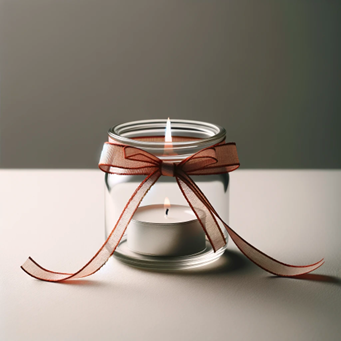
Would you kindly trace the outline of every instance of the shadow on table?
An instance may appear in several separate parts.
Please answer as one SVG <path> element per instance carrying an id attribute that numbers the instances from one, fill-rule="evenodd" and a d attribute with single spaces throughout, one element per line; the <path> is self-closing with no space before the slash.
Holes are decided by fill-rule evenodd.
<path id="1" fill-rule="evenodd" d="M 49 283 L 57 285 L 67 285 L 71 286 L 88 287 L 103 287 L 108 285 L 105 281 L 101 281 L 97 280 L 80 278 L 81 279 L 70 280 L 59 282 L 49 282 Z M 47 282 L 43 282 L 41 283 L 45 283 Z"/>
<path id="2" fill-rule="evenodd" d="M 299 275 L 301 276 L 292 277 L 291 279 L 297 280 L 301 280 L 317 282 L 335 284 L 333 285 L 341 286 L 341 278 L 333 276 L 317 274 L 313 274 L 309 273 L 310 274 Z M 276 276 L 267 277 L 270 279 L 277 279 L 282 277 Z"/>

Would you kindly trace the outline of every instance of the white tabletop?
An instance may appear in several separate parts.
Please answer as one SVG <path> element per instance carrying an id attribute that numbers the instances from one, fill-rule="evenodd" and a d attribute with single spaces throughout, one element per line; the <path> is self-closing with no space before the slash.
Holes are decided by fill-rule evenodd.
<path id="1" fill-rule="evenodd" d="M 297 264 L 312 263 L 324 256 L 326 263 L 316 271 L 299 279 L 281 278 L 269 274 L 255 266 L 242 255 L 230 240 L 228 250 L 220 260 L 206 268 L 175 273 L 150 272 L 130 267 L 113 258 L 97 273 L 85 279 L 56 284 L 35 280 L 21 270 L 20 265 L 30 256 L 48 269 L 65 272 L 76 271 L 88 261 L 103 243 L 104 235 L 103 173 L 96 170 L 0 170 L 0 221 L 1 227 L 0 258 L 0 340 L 229 340 L 341 340 L 341 209 L 341 171 L 325 171 L 239 170 L 231 173 L 231 214 L 230 225 L 246 239 L 265 252 L 280 260 Z"/>

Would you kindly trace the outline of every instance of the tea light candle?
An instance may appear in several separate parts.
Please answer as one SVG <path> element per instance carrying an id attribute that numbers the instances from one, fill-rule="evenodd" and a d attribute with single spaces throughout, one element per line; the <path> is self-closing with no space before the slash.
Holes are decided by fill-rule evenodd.
<path id="1" fill-rule="evenodd" d="M 181 256 L 193 254 L 203 251 L 206 247 L 205 236 L 203 229 L 191 208 L 186 206 L 178 205 L 173 205 L 167 208 L 167 205 L 157 204 L 139 207 L 135 213 L 129 225 L 127 233 L 127 246 L 132 251 L 140 254 L 154 256 Z M 200 218 L 204 221 L 204 214 L 201 210 Z"/>

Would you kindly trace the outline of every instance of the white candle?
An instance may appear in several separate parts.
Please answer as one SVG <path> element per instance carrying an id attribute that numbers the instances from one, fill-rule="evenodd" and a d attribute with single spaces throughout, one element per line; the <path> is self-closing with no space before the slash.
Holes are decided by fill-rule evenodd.
<path id="1" fill-rule="evenodd" d="M 181 256 L 193 254 L 203 251 L 206 245 L 205 238 L 205 234 L 201 225 L 190 207 L 179 205 L 173 205 L 169 207 L 168 214 L 166 214 L 167 207 L 161 204 L 159 205 L 151 205 L 139 207 L 135 213 L 132 220 L 129 225 L 127 233 L 127 244 L 130 250 L 139 254 L 157 256 Z M 200 210 L 200 218 L 204 223 L 204 213 Z"/>

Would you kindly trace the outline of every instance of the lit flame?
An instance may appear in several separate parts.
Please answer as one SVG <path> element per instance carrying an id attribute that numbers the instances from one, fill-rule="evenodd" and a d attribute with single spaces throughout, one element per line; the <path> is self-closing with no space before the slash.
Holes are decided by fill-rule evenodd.
<path id="1" fill-rule="evenodd" d="M 168 216 L 168 214 L 171 204 L 170 206 L 170 202 L 167 196 L 164 201 L 164 203 L 165 215 Z"/>
<path id="2" fill-rule="evenodd" d="M 165 132 L 165 147 L 164 145 L 165 154 L 167 154 L 172 153 L 173 149 L 172 141 L 171 124 L 169 117 L 167 120 Z"/>
<path id="3" fill-rule="evenodd" d="M 172 142 L 171 125 L 170 119 L 168 118 L 167 120 L 165 132 L 165 142 L 170 142 L 170 143 Z"/>
<path id="4" fill-rule="evenodd" d="M 170 206 L 170 202 L 167 196 L 164 201 L 164 207 L 165 209 L 170 208 L 171 204 Z"/>

